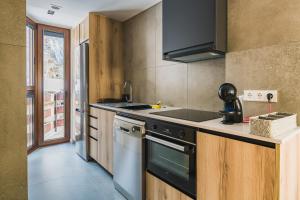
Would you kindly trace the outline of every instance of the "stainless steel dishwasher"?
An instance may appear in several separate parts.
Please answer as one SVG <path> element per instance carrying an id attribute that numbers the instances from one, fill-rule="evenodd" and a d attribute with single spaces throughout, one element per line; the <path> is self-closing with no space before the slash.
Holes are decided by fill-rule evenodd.
<path id="1" fill-rule="evenodd" d="M 113 179 L 114 183 L 116 189 L 121 193 L 129 200 L 141 200 L 145 199 L 145 187 L 144 146 L 145 126 L 145 122 L 135 120 L 116 115 L 114 122 L 114 138 L 113 142 L 114 150 L 113 175 Z"/>

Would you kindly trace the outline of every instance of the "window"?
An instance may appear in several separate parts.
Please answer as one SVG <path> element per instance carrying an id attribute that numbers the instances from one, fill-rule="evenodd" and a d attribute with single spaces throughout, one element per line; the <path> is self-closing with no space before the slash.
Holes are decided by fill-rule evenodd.
<path id="1" fill-rule="evenodd" d="M 35 50 L 34 45 L 34 38 L 35 38 L 34 34 L 34 30 L 32 26 L 28 25 L 26 27 L 26 84 L 29 88 L 30 87 L 34 86 L 34 71 L 35 73 L 34 66 L 35 66 L 34 59 L 34 54 Z"/>
<path id="2" fill-rule="evenodd" d="M 34 100 L 33 96 L 28 95 L 27 98 L 27 148 L 32 148 L 34 144 Z"/>
<path id="3" fill-rule="evenodd" d="M 35 25 L 29 22 L 27 22 L 26 29 L 26 84 L 27 88 L 26 92 L 27 96 L 27 133 L 26 131 L 27 137 L 27 146 L 28 150 L 29 150 L 33 149 L 36 145 L 36 137 L 35 132 L 36 132 L 35 128 L 36 123 L 35 116 L 35 111 L 36 105 L 35 107 L 36 100 L 35 102 L 36 97 L 35 92 L 35 59 L 35 34 L 36 28 L 35 30 Z"/>
<path id="4" fill-rule="evenodd" d="M 65 53 L 64 34 L 45 30 L 43 40 L 43 75 L 44 101 L 44 141 L 60 139 L 65 137 L 65 84 Z"/>

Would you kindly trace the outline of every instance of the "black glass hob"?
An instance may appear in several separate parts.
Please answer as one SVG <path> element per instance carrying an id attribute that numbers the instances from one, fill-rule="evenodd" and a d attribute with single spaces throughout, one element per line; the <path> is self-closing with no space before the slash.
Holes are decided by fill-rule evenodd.
<path id="1" fill-rule="evenodd" d="M 179 119 L 188 120 L 188 121 L 201 122 L 219 118 L 222 117 L 216 112 L 204 111 L 189 109 L 180 109 L 176 110 L 164 111 L 158 112 L 154 112 L 150 114 L 168 117 Z"/>

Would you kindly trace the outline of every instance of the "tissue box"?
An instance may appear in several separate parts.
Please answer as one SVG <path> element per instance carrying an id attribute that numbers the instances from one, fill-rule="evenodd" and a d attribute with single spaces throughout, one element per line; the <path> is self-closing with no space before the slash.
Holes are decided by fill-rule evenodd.
<path id="1" fill-rule="evenodd" d="M 286 113 L 274 112 L 268 114 L 252 117 L 250 119 L 250 133 L 256 135 L 267 137 L 273 137 L 288 131 L 296 128 L 297 126 L 297 114 L 293 113 Z"/>

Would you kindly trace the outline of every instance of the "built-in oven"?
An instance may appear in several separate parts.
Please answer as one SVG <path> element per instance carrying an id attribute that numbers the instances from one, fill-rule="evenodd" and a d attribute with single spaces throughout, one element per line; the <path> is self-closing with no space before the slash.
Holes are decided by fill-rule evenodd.
<path id="1" fill-rule="evenodd" d="M 147 171 L 181 191 L 193 198 L 196 198 L 196 185 L 195 181 L 196 171 L 196 133 L 196 129 L 193 128 L 157 120 L 148 120 L 146 123 L 146 163 Z"/>

